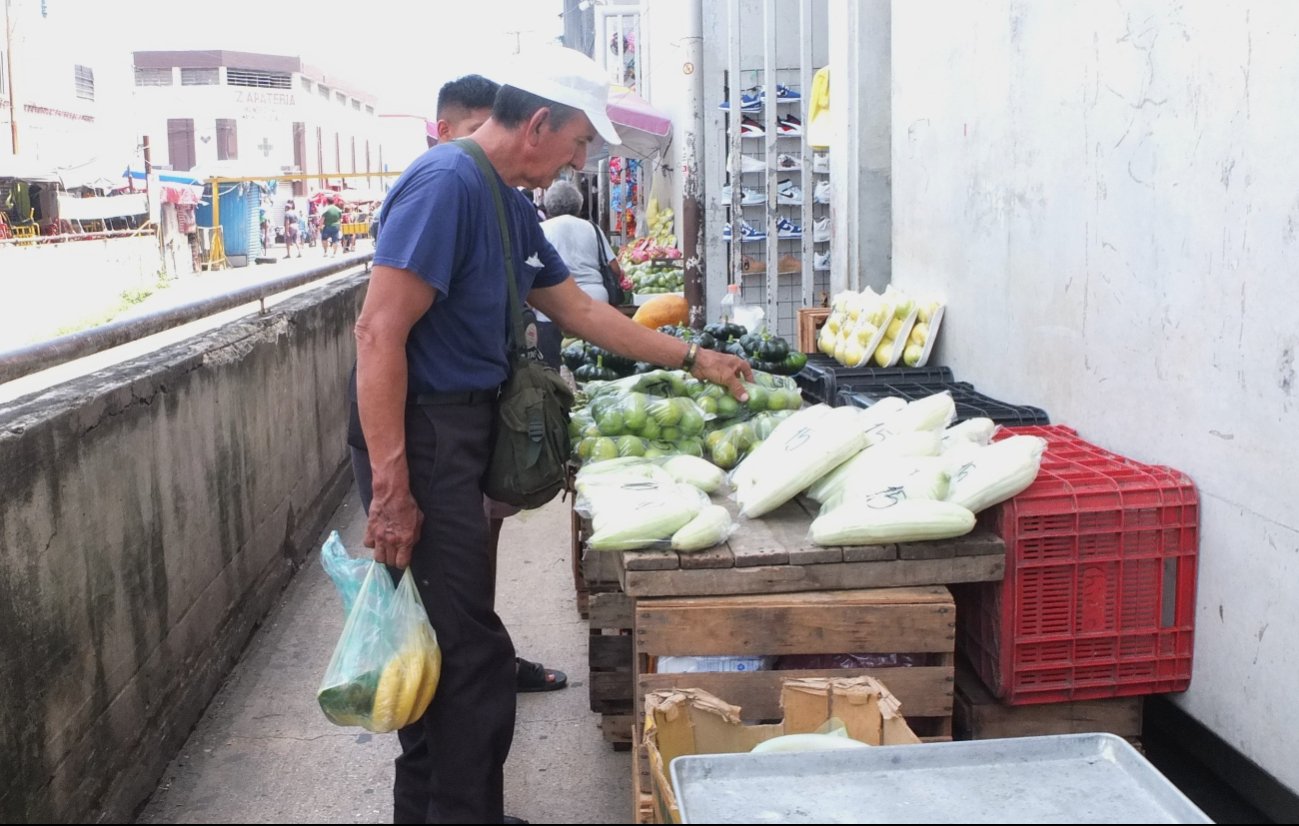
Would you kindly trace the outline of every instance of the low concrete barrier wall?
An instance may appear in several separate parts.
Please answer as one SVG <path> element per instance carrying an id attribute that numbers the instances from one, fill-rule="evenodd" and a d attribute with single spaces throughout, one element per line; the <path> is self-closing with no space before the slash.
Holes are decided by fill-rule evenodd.
<path id="1" fill-rule="evenodd" d="M 260 621 L 308 550 L 323 522 L 351 485 L 345 442 L 346 382 L 355 355 L 352 331 L 368 281 L 360 273 L 282 303 L 265 316 L 253 317 L 19 402 L 0 413 L 0 744 L 0 822 L 127 821 L 152 790 Z"/>

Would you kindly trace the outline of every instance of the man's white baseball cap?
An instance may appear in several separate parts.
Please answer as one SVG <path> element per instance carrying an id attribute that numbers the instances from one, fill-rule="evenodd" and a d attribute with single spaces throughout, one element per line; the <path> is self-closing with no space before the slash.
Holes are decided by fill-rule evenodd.
<path id="1" fill-rule="evenodd" d="M 545 46 L 530 51 L 518 60 L 505 72 L 501 82 L 551 101 L 575 108 L 583 112 L 597 132 L 608 144 L 619 145 L 621 140 L 607 112 L 610 81 L 594 60 L 578 51 L 561 46 Z"/>

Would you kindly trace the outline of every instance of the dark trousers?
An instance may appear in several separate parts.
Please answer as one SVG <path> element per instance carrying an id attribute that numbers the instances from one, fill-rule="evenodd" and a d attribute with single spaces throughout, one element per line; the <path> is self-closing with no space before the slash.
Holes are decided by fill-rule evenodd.
<path id="1" fill-rule="evenodd" d="M 408 406 L 406 418 L 406 446 L 413 495 L 425 519 L 411 559 L 417 586 L 443 655 L 441 678 L 431 705 L 421 720 L 397 732 L 404 753 L 397 758 L 394 788 L 394 823 L 500 823 L 503 819 L 503 768 L 512 742 L 516 704 L 514 650 L 509 635 L 493 608 L 494 581 L 487 553 L 488 529 L 480 483 L 489 457 L 493 404 L 479 404 Z M 362 503 L 368 513 L 372 497 L 371 469 L 353 402 L 348 442 Z"/>

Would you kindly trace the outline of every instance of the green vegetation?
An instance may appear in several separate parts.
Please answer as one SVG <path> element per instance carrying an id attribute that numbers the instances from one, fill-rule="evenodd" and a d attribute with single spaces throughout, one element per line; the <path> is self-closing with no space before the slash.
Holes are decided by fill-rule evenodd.
<path id="1" fill-rule="evenodd" d="M 169 286 L 172 280 L 165 272 L 160 270 L 153 285 L 128 289 L 121 292 L 116 303 L 107 308 L 73 323 L 59 328 L 55 332 L 56 337 L 73 334 L 109 323 L 132 307 L 143 302 L 155 293 Z"/>

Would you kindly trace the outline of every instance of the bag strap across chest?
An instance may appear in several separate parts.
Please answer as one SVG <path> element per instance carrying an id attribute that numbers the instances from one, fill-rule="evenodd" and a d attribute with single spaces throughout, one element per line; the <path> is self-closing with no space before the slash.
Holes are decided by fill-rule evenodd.
<path id="1" fill-rule="evenodd" d="M 525 345 L 525 324 L 515 274 L 512 246 L 501 188 L 497 183 L 497 174 L 480 146 L 468 137 L 453 141 L 475 161 L 492 192 L 496 209 L 498 226 L 501 236 L 509 301 L 510 324 L 509 331 L 511 352 L 518 353 Z"/>

